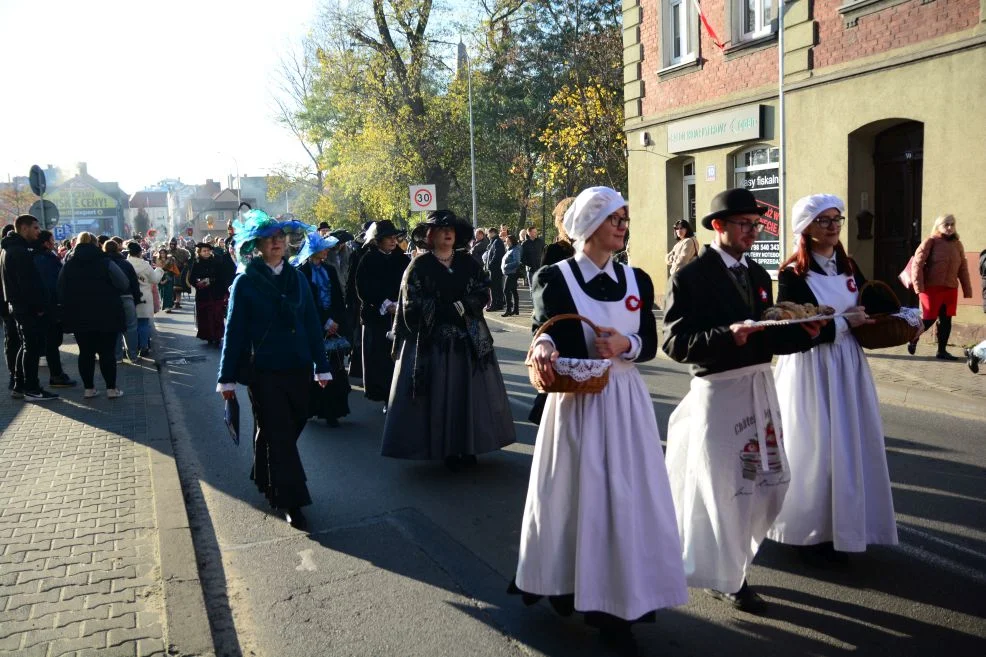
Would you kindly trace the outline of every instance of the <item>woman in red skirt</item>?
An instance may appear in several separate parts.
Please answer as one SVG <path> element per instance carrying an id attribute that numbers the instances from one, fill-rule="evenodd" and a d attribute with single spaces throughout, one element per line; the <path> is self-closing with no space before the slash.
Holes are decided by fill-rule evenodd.
<path id="1" fill-rule="evenodd" d="M 956 231 L 956 222 L 953 215 L 947 214 L 936 218 L 931 236 L 924 240 L 916 252 L 912 262 L 911 274 L 915 290 L 919 295 L 925 331 L 938 321 L 938 350 L 935 358 L 943 360 L 958 360 L 946 351 L 952 325 L 952 318 L 956 313 L 958 287 L 961 283 L 963 298 L 971 298 L 972 294 L 968 265 L 963 246 Z M 917 339 L 908 344 L 908 353 L 915 354 Z"/>

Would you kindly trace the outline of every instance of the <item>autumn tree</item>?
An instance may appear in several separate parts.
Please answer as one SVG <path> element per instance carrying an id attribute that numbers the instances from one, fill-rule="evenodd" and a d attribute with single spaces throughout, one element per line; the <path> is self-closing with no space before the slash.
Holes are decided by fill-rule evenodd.
<path id="1" fill-rule="evenodd" d="M 17 216 L 28 213 L 31 205 L 39 199 L 27 186 L 19 187 L 14 184 L 2 184 L 0 187 L 0 223 L 5 224 L 14 222 Z"/>

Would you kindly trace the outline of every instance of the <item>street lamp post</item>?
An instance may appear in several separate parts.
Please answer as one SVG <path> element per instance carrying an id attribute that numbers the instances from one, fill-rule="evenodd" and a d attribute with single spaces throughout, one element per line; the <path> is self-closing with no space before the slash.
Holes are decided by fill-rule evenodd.
<path id="1" fill-rule="evenodd" d="M 467 65 L 467 81 L 469 113 L 470 152 L 471 168 L 472 221 L 473 229 L 478 228 L 478 206 L 476 182 L 475 147 L 474 146 L 474 130 L 473 113 L 471 75 L 471 59 L 466 48 L 463 48 Z"/>

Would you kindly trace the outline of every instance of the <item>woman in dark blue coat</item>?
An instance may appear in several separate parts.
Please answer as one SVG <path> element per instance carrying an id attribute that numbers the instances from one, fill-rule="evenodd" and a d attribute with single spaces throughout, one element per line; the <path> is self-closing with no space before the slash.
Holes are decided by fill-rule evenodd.
<path id="1" fill-rule="evenodd" d="M 235 397 L 236 382 L 247 385 L 255 419 L 254 464 L 251 477 L 270 502 L 294 528 L 305 530 L 308 525 L 300 507 L 312 504 L 296 443 L 309 417 L 310 384 L 313 378 L 323 386 L 331 380 L 318 315 L 309 287 L 302 274 L 287 263 L 285 231 L 303 231 L 309 227 L 298 221 L 276 221 L 260 210 L 251 210 L 237 223 L 235 236 L 238 251 L 243 257 L 259 251 L 233 283 L 223 344 L 217 388 L 227 400 Z"/>

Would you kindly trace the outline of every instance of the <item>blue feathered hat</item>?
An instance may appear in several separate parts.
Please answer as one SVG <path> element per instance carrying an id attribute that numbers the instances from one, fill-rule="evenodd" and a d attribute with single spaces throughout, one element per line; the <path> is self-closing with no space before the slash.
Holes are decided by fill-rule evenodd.
<path id="1" fill-rule="evenodd" d="M 254 251 L 257 240 L 271 236 L 278 232 L 307 234 L 315 229 L 311 226 L 299 220 L 285 220 L 279 221 L 271 217 L 262 210 L 256 209 L 244 213 L 241 220 L 234 221 L 234 242 L 239 255 L 248 256 Z"/>
<path id="2" fill-rule="evenodd" d="M 290 263 L 294 266 L 300 266 L 310 259 L 313 255 L 325 250 L 335 247 L 339 242 L 338 238 L 333 236 L 323 237 L 316 231 L 312 231 L 307 234 L 304 244 L 298 254 L 290 259 Z"/>

